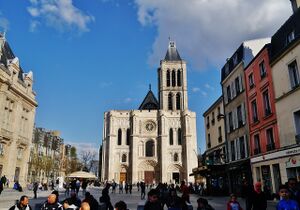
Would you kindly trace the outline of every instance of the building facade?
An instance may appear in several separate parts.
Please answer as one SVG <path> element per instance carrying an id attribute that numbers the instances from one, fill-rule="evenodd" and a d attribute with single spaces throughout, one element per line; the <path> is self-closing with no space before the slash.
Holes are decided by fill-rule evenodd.
<path id="1" fill-rule="evenodd" d="M 226 129 L 227 160 L 229 163 L 227 167 L 229 183 L 229 191 L 240 194 L 241 185 L 245 180 L 251 183 L 252 177 L 249 156 L 249 133 L 247 119 L 248 110 L 247 109 L 245 88 L 244 71 L 245 68 L 266 43 L 270 42 L 270 39 L 264 39 L 252 40 L 243 42 L 233 55 L 227 61 L 222 70 L 221 81 L 224 104 L 224 109 Z"/>
<path id="2" fill-rule="evenodd" d="M 37 103 L 35 99 L 36 95 L 32 88 L 33 82 L 33 73 L 30 71 L 29 73 L 25 73 L 21 67 L 18 57 L 15 56 L 8 43 L 4 35 L 0 33 L 0 176 L 5 175 L 9 180 L 11 186 L 14 181 L 19 181 L 20 184 L 24 186 L 26 184 L 29 158 L 35 114 Z"/>
<path id="3" fill-rule="evenodd" d="M 205 127 L 206 147 L 205 156 L 206 170 L 203 170 L 202 174 L 206 177 L 207 190 L 209 194 L 218 195 L 223 195 L 228 193 L 228 184 L 227 175 L 225 170 L 226 158 L 226 151 L 225 130 L 225 126 L 223 104 L 223 97 L 221 96 L 205 111 L 203 115 L 205 123 Z"/>
<path id="4" fill-rule="evenodd" d="M 246 68 L 245 71 L 246 91 L 248 112 L 248 120 L 250 140 L 250 152 L 251 158 L 262 157 L 273 152 L 278 150 L 280 146 L 277 123 L 272 75 L 271 68 L 269 62 L 270 44 L 267 44 L 256 56 Z M 273 165 L 267 160 L 251 164 L 252 170 L 253 182 L 261 181 L 263 185 L 264 189 L 268 189 L 273 193 L 278 192 L 280 184 L 281 184 L 280 179 L 279 163 L 273 163 Z M 271 175 L 271 169 L 273 173 L 273 178 Z"/>
<path id="5" fill-rule="evenodd" d="M 134 183 L 143 180 L 147 183 L 160 182 L 178 182 L 182 180 L 193 181 L 193 177 L 188 176 L 197 165 L 196 114 L 188 109 L 187 81 L 186 62 L 179 55 L 174 42 L 170 42 L 165 58 L 161 61 L 158 70 L 158 101 L 150 89 L 144 100 L 138 110 L 119 111 L 115 110 L 105 112 L 104 117 L 104 122 L 102 146 L 102 159 L 101 180 L 114 180 L 118 182 L 126 181 Z"/>
<path id="6" fill-rule="evenodd" d="M 274 87 L 275 107 L 277 114 L 277 120 L 280 144 L 280 149 L 260 157 L 256 157 L 251 159 L 252 164 L 259 165 L 263 162 L 267 162 L 271 169 L 265 172 L 275 181 L 279 177 L 279 182 L 284 183 L 291 177 L 295 177 L 300 181 L 300 116 L 300 79 L 299 75 L 300 51 L 300 10 L 298 9 L 294 10 L 294 14 L 286 21 L 272 37 L 271 44 L 272 46 L 270 64 L 271 65 L 272 77 Z M 257 180 L 260 177 L 256 177 Z"/>

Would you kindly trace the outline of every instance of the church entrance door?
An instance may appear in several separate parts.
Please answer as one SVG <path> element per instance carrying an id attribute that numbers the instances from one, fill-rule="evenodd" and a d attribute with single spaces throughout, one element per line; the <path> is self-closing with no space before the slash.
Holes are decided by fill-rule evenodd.
<path id="1" fill-rule="evenodd" d="M 124 180 L 126 182 L 127 177 L 127 173 L 125 172 L 120 172 L 120 182 L 121 184 Z"/>
<path id="2" fill-rule="evenodd" d="M 145 182 L 147 184 L 152 184 L 154 180 L 155 176 L 154 171 L 146 171 L 144 172 Z"/>
<path id="3" fill-rule="evenodd" d="M 179 183 L 180 175 L 178 172 L 173 172 L 172 178 L 173 178 L 174 181 L 175 179 L 175 183 Z"/>

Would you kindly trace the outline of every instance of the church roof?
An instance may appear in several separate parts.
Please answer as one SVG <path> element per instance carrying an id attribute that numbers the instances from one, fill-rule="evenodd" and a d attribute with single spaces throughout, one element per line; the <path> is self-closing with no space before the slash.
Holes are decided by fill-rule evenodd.
<path id="1" fill-rule="evenodd" d="M 169 45 L 165 58 L 166 61 L 180 61 L 182 60 L 176 48 L 175 42 L 171 41 L 170 40 Z"/>
<path id="2" fill-rule="evenodd" d="M 147 94 L 139 108 L 139 110 L 155 110 L 159 109 L 159 105 L 158 101 L 155 96 L 151 90 L 152 89 L 150 89 Z"/>

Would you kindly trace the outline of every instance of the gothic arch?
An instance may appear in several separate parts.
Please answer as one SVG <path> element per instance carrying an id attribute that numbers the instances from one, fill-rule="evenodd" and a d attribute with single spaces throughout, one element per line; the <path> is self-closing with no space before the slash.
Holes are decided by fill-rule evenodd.
<path id="1" fill-rule="evenodd" d="M 176 95 L 176 110 L 180 110 L 181 108 L 181 95 L 182 94 L 178 93 Z"/>
<path id="2" fill-rule="evenodd" d="M 166 75 L 166 86 L 169 87 L 170 87 L 170 82 L 171 80 L 170 76 L 171 78 L 170 71 L 168 68 Z"/>
<path id="3" fill-rule="evenodd" d="M 172 78 L 171 76 L 172 80 L 172 87 L 175 87 L 176 85 L 176 73 L 174 68 L 172 71 Z"/>
<path id="4" fill-rule="evenodd" d="M 177 86 L 179 86 L 179 88 L 182 84 L 182 78 L 180 69 L 178 69 L 177 72 Z"/>
<path id="5" fill-rule="evenodd" d="M 171 91 L 168 95 L 168 110 L 173 110 L 173 102 L 172 95 Z"/>

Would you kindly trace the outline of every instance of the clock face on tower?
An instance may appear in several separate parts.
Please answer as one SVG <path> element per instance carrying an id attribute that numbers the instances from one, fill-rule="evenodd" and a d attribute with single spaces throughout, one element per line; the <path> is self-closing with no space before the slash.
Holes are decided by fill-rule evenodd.
<path id="1" fill-rule="evenodd" d="M 155 126 L 155 123 L 151 121 L 147 121 L 149 122 L 146 122 L 145 129 L 146 127 L 146 130 L 150 132 L 154 130 Z"/>

